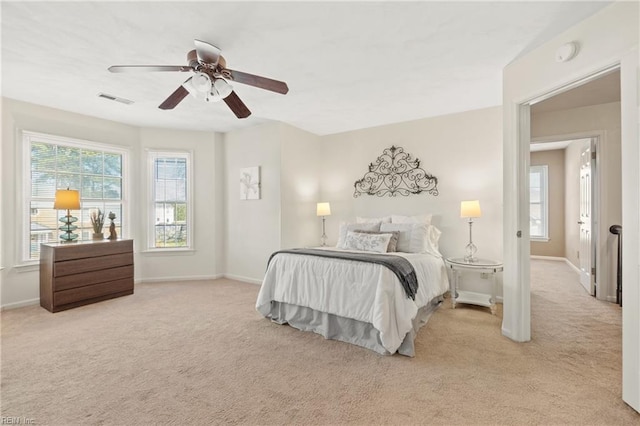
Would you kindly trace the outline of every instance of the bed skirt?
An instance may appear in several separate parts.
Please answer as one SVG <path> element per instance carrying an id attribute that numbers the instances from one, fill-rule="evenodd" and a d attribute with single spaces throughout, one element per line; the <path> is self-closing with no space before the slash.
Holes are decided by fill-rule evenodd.
<path id="1" fill-rule="evenodd" d="M 321 335 L 327 339 L 342 341 L 364 347 L 384 355 L 390 354 L 381 343 L 378 331 L 369 323 L 319 311 L 306 307 L 289 304 L 283 302 L 271 301 L 271 308 L 269 316 L 272 321 L 279 324 L 286 324 L 303 331 L 311 331 Z M 431 315 L 442 303 L 442 297 L 437 297 L 425 306 L 419 309 L 418 313 L 412 322 L 413 327 L 407 334 L 397 351 L 400 354 L 411 357 L 415 355 L 414 341 L 420 328 L 426 324 Z"/>

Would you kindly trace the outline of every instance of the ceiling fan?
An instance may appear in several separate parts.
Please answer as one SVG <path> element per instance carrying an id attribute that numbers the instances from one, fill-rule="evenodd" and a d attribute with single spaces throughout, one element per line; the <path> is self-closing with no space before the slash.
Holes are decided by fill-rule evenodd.
<path id="1" fill-rule="evenodd" d="M 117 73 L 124 72 L 147 72 L 151 71 L 170 72 L 190 72 L 194 73 L 167 98 L 158 108 L 165 110 L 173 109 L 189 94 L 209 102 L 216 102 L 222 99 L 238 118 L 247 118 L 251 112 L 233 90 L 228 81 L 232 81 L 252 86 L 282 94 L 286 94 L 289 90 L 287 84 L 284 82 L 226 68 L 226 62 L 219 48 L 204 41 L 194 40 L 196 49 L 191 51 L 187 55 L 188 65 L 117 65 L 107 68 L 111 72 Z"/>

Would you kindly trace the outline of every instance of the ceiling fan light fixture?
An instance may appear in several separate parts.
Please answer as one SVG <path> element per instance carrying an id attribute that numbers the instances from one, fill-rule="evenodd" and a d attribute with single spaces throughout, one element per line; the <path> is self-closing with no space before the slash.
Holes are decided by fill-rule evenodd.
<path id="1" fill-rule="evenodd" d="M 233 87 L 225 80 L 221 78 L 217 78 L 214 83 L 214 87 L 222 99 L 226 98 L 228 96 L 232 93 L 233 89 Z"/>
<path id="2" fill-rule="evenodd" d="M 200 72 L 195 72 L 195 73 L 191 80 L 191 84 L 196 91 L 202 93 L 206 93 L 210 91 L 212 87 L 212 83 L 210 78 L 207 74 Z"/>
<path id="3" fill-rule="evenodd" d="M 218 102 L 223 99 L 222 98 L 215 88 L 211 88 L 213 89 L 206 95 L 205 100 L 207 102 Z"/>
<path id="4" fill-rule="evenodd" d="M 193 72 L 193 74 L 166 99 L 157 107 L 163 110 L 172 110 L 190 94 L 195 98 L 209 102 L 216 102 L 222 99 L 236 116 L 241 119 L 249 117 L 251 112 L 238 96 L 228 81 L 231 81 L 282 94 L 288 93 L 289 89 L 285 82 L 226 68 L 227 64 L 219 48 L 209 43 L 199 40 L 194 40 L 195 47 L 187 55 L 187 65 L 115 65 L 108 68 L 113 73 L 129 72 Z M 112 99 L 115 97 L 106 95 L 106 98 Z"/>

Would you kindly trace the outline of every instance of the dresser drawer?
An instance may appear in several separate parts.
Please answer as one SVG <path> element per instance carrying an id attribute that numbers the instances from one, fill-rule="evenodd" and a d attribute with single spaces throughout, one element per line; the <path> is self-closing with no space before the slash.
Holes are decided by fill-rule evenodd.
<path id="1" fill-rule="evenodd" d="M 89 258 L 59 262 L 54 262 L 54 276 L 59 277 L 93 271 L 97 271 L 117 267 L 131 265 L 133 264 L 133 253 L 122 253 L 124 254 L 119 254 L 103 256 L 99 259 Z"/>
<path id="2" fill-rule="evenodd" d="M 134 269 L 133 265 L 119 267 L 71 275 L 64 276 L 56 279 L 54 283 L 54 292 L 56 292 L 73 288 L 87 286 L 95 284 L 127 278 L 133 279 Z"/>
<path id="3" fill-rule="evenodd" d="M 88 304 L 93 303 L 134 293 L 134 263 L 133 240 L 90 240 L 71 243 L 58 242 L 41 244 L 40 265 L 40 305 L 51 312 L 57 312 Z"/>
<path id="4" fill-rule="evenodd" d="M 133 252 L 133 240 L 124 240 L 120 241 L 83 242 L 82 244 L 67 243 L 56 248 L 54 255 L 53 261 L 56 262 L 86 258 L 99 257 L 116 254 Z"/>
<path id="5" fill-rule="evenodd" d="M 133 293 L 133 281 L 132 277 L 127 279 L 123 279 L 91 285 L 55 292 L 53 297 L 55 306 L 60 306 L 80 301 L 88 301 L 95 298 L 102 298 L 113 293 L 114 297 L 120 293 L 128 292 Z"/>

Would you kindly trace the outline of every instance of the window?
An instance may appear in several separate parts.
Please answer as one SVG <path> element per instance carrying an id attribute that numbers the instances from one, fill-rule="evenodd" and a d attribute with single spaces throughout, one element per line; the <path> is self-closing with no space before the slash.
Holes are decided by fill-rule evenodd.
<path id="1" fill-rule="evenodd" d="M 25 237 L 22 252 L 22 261 L 31 261 L 39 259 L 41 243 L 59 241 L 60 225 L 59 218 L 66 215 L 66 211 L 57 211 L 53 209 L 56 190 L 69 188 L 80 190 L 81 209 L 70 213 L 78 218 L 76 234 L 80 234 L 78 240 L 87 240 L 92 238 L 93 231 L 90 219 L 91 212 L 97 209 L 107 213 L 114 212 L 117 218 L 116 222 L 118 235 L 122 235 L 122 225 L 125 221 L 124 215 L 124 166 L 126 162 L 126 150 L 92 142 L 76 140 L 29 132 L 24 132 L 25 183 L 23 209 L 25 219 L 23 233 Z"/>
<path id="2" fill-rule="evenodd" d="M 190 192 L 191 157 L 189 153 L 179 152 L 161 152 L 151 151 L 149 155 L 151 174 L 151 215 L 149 237 L 149 249 L 189 249 L 191 245 L 192 212 Z"/>
<path id="3" fill-rule="evenodd" d="M 548 240 L 548 165 L 530 166 L 530 235 L 531 239 L 535 239 Z"/>

